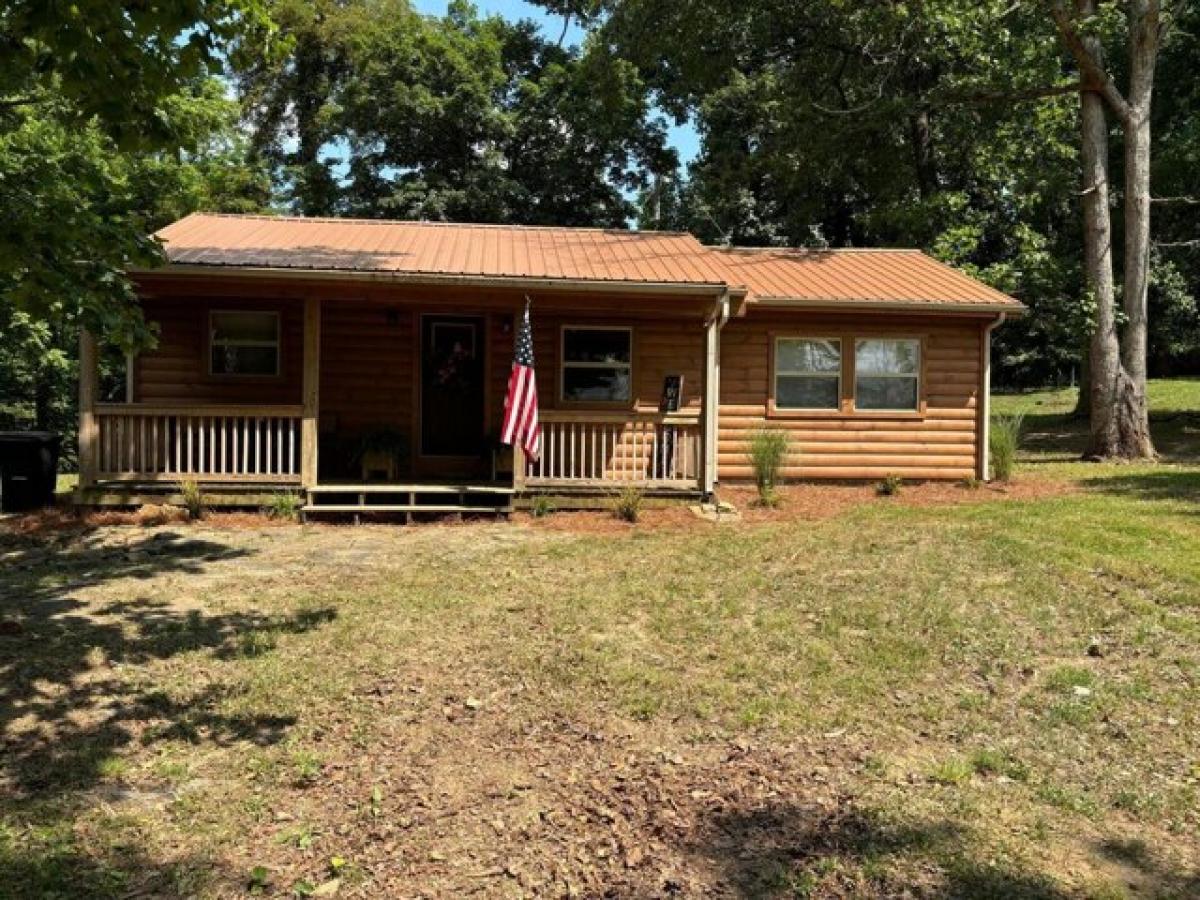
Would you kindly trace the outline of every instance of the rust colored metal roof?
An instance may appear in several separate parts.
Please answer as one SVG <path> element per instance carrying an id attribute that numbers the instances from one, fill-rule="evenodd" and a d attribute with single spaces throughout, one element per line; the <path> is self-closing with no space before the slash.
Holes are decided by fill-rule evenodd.
<path id="1" fill-rule="evenodd" d="M 721 286 L 725 274 L 691 234 L 575 228 L 523 227 L 368 220 L 193 214 L 158 232 L 172 264 L 398 273 L 402 274 L 629 282 Z"/>
<path id="2" fill-rule="evenodd" d="M 263 216 L 192 214 L 157 232 L 172 265 L 358 273 L 491 279 L 523 279 L 651 284 L 664 286 L 729 288 L 752 302 L 776 305 L 907 305 L 949 308 L 1023 309 L 1019 302 L 915 250 L 807 250 L 719 248 L 705 246 L 688 233 Z"/>
<path id="3" fill-rule="evenodd" d="M 1019 302 L 971 277 L 916 250 L 863 249 L 816 250 L 727 248 L 713 250 L 723 259 L 729 282 L 745 285 L 750 301 L 807 304 L 863 303 L 957 306 L 1010 307 L 1017 312 L 1024 307 Z"/>

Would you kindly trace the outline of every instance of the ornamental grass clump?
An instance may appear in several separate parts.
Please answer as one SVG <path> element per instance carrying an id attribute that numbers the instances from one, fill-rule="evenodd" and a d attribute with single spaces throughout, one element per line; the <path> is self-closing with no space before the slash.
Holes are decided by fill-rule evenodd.
<path id="1" fill-rule="evenodd" d="M 895 496 L 899 494 L 903 485 L 902 477 L 895 473 L 886 475 L 884 479 L 876 485 L 876 491 L 877 495 L 887 497 Z"/>
<path id="2" fill-rule="evenodd" d="M 751 436 L 749 456 L 754 473 L 759 503 L 770 508 L 779 504 L 778 488 L 781 468 L 788 455 L 788 438 L 786 432 L 776 429 L 764 428 L 758 430 Z"/>
<path id="3" fill-rule="evenodd" d="M 535 495 L 532 500 L 530 507 L 530 513 L 535 518 L 541 518 L 548 517 L 556 511 L 556 505 L 553 499 L 545 495 Z"/>
<path id="4" fill-rule="evenodd" d="M 206 512 L 205 499 L 199 485 L 195 480 L 187 479 L 178 483 L 183 506 L 187 513 L 189 519 L 196 520 L 202 519 Z"/>
<path id="5" fill-rule="evenodd" d="M 263 511 L 270 518 L 295 521 L 299 519 L 304 505 L 304 501 L 300 494 L 290 491 L 281 491 L 272 495 Z"/>
<path id="6" fill-rule="evenodd" d="M 988 442 L 991 474 L 992 478 L 1004 482 L 1010 481 L 1016 467 L 1016 461 L 1022 438 L 1024 419 L 1023 412 L 1009 415 L 997 415 L 992 418 Z"/>
<path id="7" fill-rule="evenodd" d="M 615 498 L 613 502 L 613 512 L 617 518 L 630 523 L 635 523 L 639 520 L 644 497 L 643 492 L 638 488 L 631 485 L 623 489 Z"/>

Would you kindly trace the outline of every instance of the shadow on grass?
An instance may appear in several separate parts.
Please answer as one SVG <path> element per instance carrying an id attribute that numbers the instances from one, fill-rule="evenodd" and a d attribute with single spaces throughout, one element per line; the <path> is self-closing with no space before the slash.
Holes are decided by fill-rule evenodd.
<path id="1" fill-rule="evenodd" d="M 268 653 L 280 635 L 306 632 L 333 619 L 334 611 L 325 608 L 281 617 L 252 612 L 214 614 L 178 608 L 137 595 L 97 607 L 74 600 L 69 591 L 122 579 L 145 579 L 169 573 L 201 574 L 209 563 L 247 556 L 247 552 L 213 541 L 160 532 L 116 548 L 93 535 L 56 541 L 4 541 L 0 580 L 0 706 L 0 796 L 11 790 L 21 800 L 39 801 L 92 788 L 122 745 L 173 739 L 221 744 L 244 740 L 264 745 L 280 740 L 293 718 L 270 714 L 227 714 L 220 711 L 231 690 L 216 677 L 204 684 L 183 684 L 171 693 L 126 668 L 187 653 L 204 653 L 219 661 Z"/>
<path id="2" fill-rule="evenodd" d="M 1027 413 L 1023 418 L 1022 441 L 1022 450 L 1029 453 L 1060 458 L 1076 459 L 1081 456 L 1087 444 L 1088 424 L 1086 418 L 1076 418 L 1070 415 L 1043 413 Z"/>
<path id="3" fill-rule="evenodd" d="M 1080 482 L 1085 489 L 1102 493 L 1144 500 L 1183 502 L 1196 505 L 1196 512 L 1200 512 L 1200 471 L 1164 468 L 1154 471 L 1143 471 L 1126 475 L 1121 473 L 1085 478 Z"/>
<path id="4" fill-rule="evenodd" d="M 1037 463 L 1079 459 L 1087 447 L 1089 422 L 1086 417 L 1076 417 L 1066 414 L 1027 412 L 1023 418 L 1022 451 L 1033 456 L 1023 462 Z M 1157 450 L 1164 460 L 1182 463 L 1200 462 L 1200 415 L 1186 412 L 1152 413 L 1150 419 L 1152 437 Z"/>
<path id="5" fill-rule="evenodd" d="M 1136 875 L 1138 880 L 1147 885 L 1155 897 L 1184 899 L 1200 897 L 1200 872 L 1186 874 L 1173 871 L 1163 866 L 1154 856 L 1147 844 L 1139 839 L 1124 840 L 1108 839 L 1100 843 L 1097 848 L 1101 855 L 1122 865 Z"/>
<path id="6" fill-rule="evenodd" d="M 853 896 L 874 897 L 915 896 L 965 900 L 1012 898 L 1016 900 L 1065 900 L 1070 896 L 1045 876 L 1012 869 L 974 858 L 961 827 L 949 821 L 903 825 L 889 823 L 866 811 L 844 811 L 832 814 L 797 805 L 775 804 L 756 809 L 727 811 L 710 821 L 710 842 L 700 851 L 716 862 L 737 897 L 762 898 L 785 896 Z"/>
<path id="7" fill-rule="evenodd" d="M 13 900 L 67 900 L 113 900 L 117 898 L 182 897 L 196 895 L 202 886 L 219 885 L 238 893 L 248 886 L 248 877 L 236 877 L 207 858 L 175 858 L 168 862 L 156 860 L 137 847 L 123 846 L 96 856 L 77 851 L 64 844 L 44 852 L 30 852 L 18 841 L 0 841 L 0 878 L 3 888 L 0 895 Z"/>

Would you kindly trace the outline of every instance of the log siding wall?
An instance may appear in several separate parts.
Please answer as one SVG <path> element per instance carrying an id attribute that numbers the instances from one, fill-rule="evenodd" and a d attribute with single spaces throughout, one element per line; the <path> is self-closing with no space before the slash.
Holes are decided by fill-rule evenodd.
<path id="1" fill-rule="evenodd" d="M 893 473 L 908 478 L 961 478 L 974 475 L 977 467 L 977 410 L 981 388 L 982 325 L 979 320 L 870 314 L 847 316 L 757 312 L 751 309 L 746 318 L 731 320 L 723 330 L 718 453 L 719 479 L 732 482 L 753 477 L 747 454 L 753 431 L 766 425 L 788 431 L 792 451 L 784 470 L 785 478 L 874 479 Z M 772 343 L 776 336 L 842 337 L 843 341 L 842 411 L 771 411 L 768 401 L 773 394 Z M 852 412 L 854 337 L 916 337 L 922 340 L 921 412 Z"/>
<path id="2" fill-rule="evenodd" d="M 231 297 L 200 300 L 150 299 L 143 301 L 144 316 L 159 327 L 158 345 L 154 350 L 138 355 L 134 368 L 133 399 L 138 402 L 156 404 L 216 404 L 251 403 L 271 405 L 300 403 L 303 311 L 301 306 L 291 302 L 268 299 L 251 300 Z M 243 310 L 277 311 L 280 315 L 280 372 L 273 376 L 209 375 L 208 315 L 214 310 Z"/>
<path id="3" fill-rule="evenodd" d="M 879 478 L 892 473 L 908 478 L 961 478 L 977 473 L 984 320 L 980 318 L 863 313 L 836 315 L 750 309 L 744 317 L 731 319 L 722 330 L 717 478 L 730 482 L 752 477 L 747 455 L 750 433 L 766 424 L 789 431 L 794 451 L 783 474 L 788 478 Z M 481 316 L 486 323 L 485 404 L 488 431 L 498 430 L 523 295 L 515 292 L 323 285 L 320 392 L 320 430 L 349 434 L 386 425 L 417 435 L 420 313 Z M 133 399 L 144 404 L 297 404 L 301 401 L 303 297 L 314 294 L 313 286 L 212 280 L 209 284 L 164 281 L 143 301 L 146 317 L 160 326 L 159 347 L 137 357 Z M 554 298 L 534 297 L 533 317 L 539 393 L 544 410 L 657 411 L 665 375 L 684 376 L 683 412 L 701 413 L 704 378 L 704 317 L 712 301 L 696 299 L 560 295 Z M 843 337 L 843 358 L 854 355 L 851 339 L 862 335 L 922 338 L 921 414 L 771 412 L 773 337 L 792 336 Z M 561 403 L 559 396 L 561 330 L 564 325 L 621 325 L 633 328 L 633 398 L 629 405 Z M 207 321 L 212 309 L 265 309 L 281 314 L 281 371 L 278 377 L 228 377 L 208 375 Z M 853 394 L 852 366 L 846 366 L 842 397 Z"/>

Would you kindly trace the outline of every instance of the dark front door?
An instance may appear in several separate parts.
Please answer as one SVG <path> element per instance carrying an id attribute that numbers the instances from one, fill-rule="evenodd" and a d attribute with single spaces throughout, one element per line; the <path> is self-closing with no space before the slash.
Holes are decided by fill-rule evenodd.
<path id="1" fill-rule="evenodd" d="M 485 331 L 483 319 L 477 317 L 447 316 L 426 316 L 422 318 L 421 391 L 421 453 L 425 456 L 480 457 L 483 452 L 484 426 L 483 340 Z"/>

